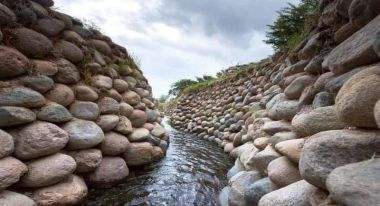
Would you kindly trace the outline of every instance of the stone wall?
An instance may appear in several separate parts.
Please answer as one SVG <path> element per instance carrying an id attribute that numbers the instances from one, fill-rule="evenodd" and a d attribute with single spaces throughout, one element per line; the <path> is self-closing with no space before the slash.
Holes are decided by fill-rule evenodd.
<path id="1" fill-rule="evenodd" d="M 198 138 L 205 138 L 217 143 L 236 160 L 235 165 L 228 173 L 229 185 L 221 192 L 220 199 L 222 205 L 292 206 L 297 205 L 338 205 L 359 206 L 380 204 L 380 161 L 376 156 L 380 151 L 380 14 L 380 0 L 323 0 L 320 4 L 321 15 L 306 39 L 299 44 L 294 50 L 285 54 L 277 54 L 251 68 L 247 75 L 228 79 L 218 82 L 199 92 L 181 95 L 177 100 L 176 106 L 170 111 L 172 121 L 176 128 L 197 134 Z"/>
<path id="2" fill-rule="evenodd" d="M 87 194 L 88 186 L 101 187 L 109 187 L 125 180 L 129 174 L 129 167 L 148 164 L 162 158 L 166 151 L 168 139 L 165 130 L 161 125 L 161 117 L 154 105 L 150 87 L 142 72 L 136 66 L 125 48 L 114 43 L 110 38 L 91 28 L 86 27 L 79 21 L 67 15 L 50 9 L 55 3 L 51 0 L 1 0 L 0 7 L 0 180 L 0 205 L 18 206 L 43 205 L 72 205 L 82 200 Z"/>

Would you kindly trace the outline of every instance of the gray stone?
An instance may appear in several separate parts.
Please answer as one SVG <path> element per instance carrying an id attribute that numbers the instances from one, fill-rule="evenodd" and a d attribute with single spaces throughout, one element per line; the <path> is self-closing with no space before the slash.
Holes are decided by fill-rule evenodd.
<path id="1" fill-rule="evenodd" d="M 11 26 L 16 23 L 17 19 L 15 15 L 12 10 L 11 10 L 6 6 L 2 4 L 0 4 L 0 25 L 3 26 Z"/>
<path id="2" fill-rule="evenodd" d="M 55 84 L 55 87 L 47 93 L 46 92 L 45 97 L 49 100 L 53 102 L 55 102 L 65 107 L 69 105 L 73 102 L 75 98 L 74 93 L 69 87 L 63 84 Z"/>
<path id="3" fill-rule="evenodd" d="M 77 100 L 84 101 L 96 101 L 98 98 L 99 97 L 96 91 L 94 91 L 94 89 L 88 86 L 83 85 L 79 85 L 74 88 L 74 89 L 76 97 Z"/>
<path id="4" fill-rule="evenodd" d="M 100 148 L 102 152 L 102 154 L 110 156 L 116 156 L 121 154 L 125 152 L 129 144 L 128 138 L 120 134 L 114 132 L 110 132 L 105 134 L 105 138 L 103 142 L 101 143 Z"/>
<path id="5" fill-rule="evenodd" d="M 292 162 L 285 157 L 284 156 L 276 159 L 270 162 L 268 166 L 268 175 L 271 181 L 277 186 L 281 188 L 291 184 L 298 181 L 302 179 L 299 171 L 297 165 Z"/>
<path id="6" fill-rule="evenodd" d="M 161 124 L 156 123 L 154 126 L 153 130 L 151 132 L 152 135 L 156 137 L 161 137 L 165 136 L 166 132 L 165 128 L 160 125 Z"/>
<path id="7" fill-rule="evenodd" d="M 55 123 L 61 123 L 69 121 L 72 119 L 72 116 L 68 110 L 63 106 L 59 104 L 52 102 L 51 102 L 44 106 L 45 107 L 40 108 L 37 114 L 37 118 L 40 120 Z"/>
<path id="8" fill-rule="evenodd" d="M 16 77 L 23 74 L 24 73 L 29 69 L 29 61 L 23 54 L 16 50 L 15 49 L 3 46 L 0 46 L 0 79 L 4 79 Z M 0 12 L 2 7 L 0 3 Z"/>
<path id="9" fill-rule="evenodd" d="M 36 107 L 40 107 L 44 105 L 45 103 L 45 98 L 39 93 L 35 91 L 28 88 L 22 87 L 10 87 L 8 88 L 4 88 L 0 90 L 0 106 L 15 106 L 31 108 Z"/>
<path id="10" fill-rule="evenodd" d="M 25 55 L 32 58 L 42 58 L 52 51 L 53 47 L 52 42 L 45 36 L 39 33 L 29 29 L 25 28 L 19 28 L 15 29 L 12 35 L 11 41 L 10 43 L 19 51 Z"/>
<path id="11" fill-rule="evenodd" d="M 299 105 L 298 101 L 292 100 L 294 101 L 283 101 L 279 102 L 272 107 L 268 110 L 268 116 L 273 119 L 276 120 L 281 120 L 281 119 L 290 121 L 296 114 L 299 110 Z"/>
<path id="12" fill-rule="evenodd" d="M 118 124 L 115 129 L 115 131 L 117 131 L 125 135 L 128 135 L 132 133 L 133 129 L 131 121 L 126 117 L 122 116 L 121 116 Z"/>
<path id="13" fill-rule="evenodd" d="M 62 58 L 54 62 L 57 64 L 58 68 L 58 72 L 55 74 L 54 79 L 55 82 L 65 84 L 73 84 L 77 83 L 81 79 L 79 71 L 74 64 L 73 64 L 67 60 Z"/>
<path id="14" fill-rule="evenodd" d="M 34 68 L 38 74 L 43 75 L 49 76 L 53 76 L 58 72 L 58 68 L 56 64 L 52 62 L 48 61 L 40 60 L 32 60 L 32 62 L 34 66 Z"/>
<path id="15" fill-rule="evenodd" d="M 141 100 L 141 98 L 136 92 L 132 91 L 128 91 L 122 94 L 123 100 L 124 101 L 129 104 L 133 106 L 138 104 Z"/>
<path id="16" fill-rule="evenodd" d="M 285 121 L 270 121 L 265 123 L 262 128 L 263 131 L 270 135 L 273 135 L 280 132 L 290 131 L 292 130 L 292 126 L 289 122 Z"/>
<path id="17" fill-rule="evenodd" d="M 0 129 L 0 159 L 10 155 L 14 150 L 14 144 L 13 137 L 11 135 Z"/>
<path id="18" fill-rule="evenodd" d="M 6 190 L 0 192 L 0 205 L 9 206 L 37 206 L 37 205 L 32 199 L 25 195 L 10 191 Z"/>
<path id="19" fill-rule="evenodd" d="M 101 128 L 98 126 L 93 122 L 84 120 L 76 119 L 75 119 L 63 125 L 62 128 L 68 132 L 69 136 L 69 141 L 65 149 L 72 150 L 85 149 L 93 147 L 97 145 L 102 142 L 104 138 L 104 134 Z"/>
<path id="20" fill-rule="evenodd" d="M 50 78 L 44 75 L 38 75 L 36 76 L 29 76 L 22 79 L 22 84 L 26 87 L 28 87 L 32 89 L 41 93 L 45 93 L 54 87 L 54 81 Z"/>
<path id="21" fill-rule="evenodd" d="M 234 166 L 228 171 L 227 175 L 227 179 L 229 180 L 234 176 L 240 172 L 245 170 L 244 166 L 242 164 L 239 159 L 236 159 L 235 162 Z"/>
<path id="22" fill-rule="evenodd" d="M 244 197 L 245 205 L 256 206 L 258 206 L 259 202 L 259 201 L 263 196 L 272 191 L 271 182 L 269 178 L 268 177 L 259 180 L 249 186 L 248 187 L 244 194 Z"/>
<path id="23" fill-rule="evenodd" d="M 149 143 L 145 142 L 139 142 L 137 143 L 130 143 L 127 148 L 125 153 L 123 155 L 124 158 L 127 164 L 127 165 L 134 166 L 139 166 L 151 163 L 153 161 L 152 154 L 153 150 L 153 146 Z"/>
<path id="24" fill-rule="evenodd" d="M 55 44 L 55 49 L 61 53 L 65 59 L 69 60 L 72 63 L 76 64 L 81 62 L 84 58 L 84 54 L 80 48 L 79 48 L 74 44 L 70 42 L 62 40 Z"/>
<path id="25" fill-rule="evenodd" d="M 270 136 L 269 143 L 271 143 L 274 148 L 277 144 L 282 142 L 285 141 L 299 138 L 299 137 L 296 133 L 292 132 L 281 132 L 274 134 L 271 138 Z"/>
<path id="26" fill-rule="evenodd" d="M 119 121 L 119 116 L 115 115 L 102 115 L 97 119 L 96 124 L 100 127 L 101 127 L 104 132 L 106 132 L 110 131 L 116 127 L 118 125 Z"/>
<path id="27" fill-rule="evenodd" d="M 147 116 L 146 112 L 145 112 L 141 110 L 134 110 L 130 116 L 129 117 L 130 120 L 133 126 L 137 128 L 143 126 L 147 121 Z"/>
<path id="28" fill-rule="evenodd" d="M 229 205 L 234 205 L 238 206 L 241 205 L 245 205 L 244 199 L 244 195 L 247 190 L 248 190 L 249 186 L 253 184 L 260 179 L 261 179 L 261 175 L 256 171 L 242 171 L 237 174 L 230 179 L 229 184 L 231 189 L 228 197 L 228 201 Z"/>
<path id="29" fill-rule="evenodd" d="M 27 166 L 23 163 L 17 159 L 13 157 L 6 157 L 2 159 L 0 159 L 0 190 L 2 190 L 14 184 L 19 181 L 19 180 L 28 170 Z M 2 197 L 1 199 L 0 197 L 0 203 L 1 201 Z"/>
<path id="30" fill-rule="evenodd" d="M 33 29 L 49 37 L 52 37 L 57 35 L 64 29 L 65 25 L 63 21 L 53 18 L 44 18 L 37 20 L 36 24 L 33 27 Z"/>
<path id="31" fill-rule="evenodd" d="M 0 126 L 3 127 L 8 127 L 13 126 L 20 125 L 32 122 L 36 120 L 36 116 L 34 112 L 26 108 L 21 107 L 3 106 L 5 107 L 0 107 Z"/>
<path id="32" fill-rule="evenodd" d="M 327 92 L 321 92 L 315 95 L 315 96 L 312 104 L 314 109 L 322 107 L 330 106 L 334 104 L 334 96 Z"/>
<path id="33" fill-rule="evenodd" d="M 301 95 L 304 89 L 308 86 L 314 83 L 316 79 L 315 77 L 306 75 L 307 76 L 302 76 L 295 79 L 292 83 L 288 85 L 284 91 L 284 94 L 290 99 L 298 99 Z"/>
<path id="34" fill-rule="evenodd" d="M 226 188 L 225 186 L 219 194 L 218 199 L 218 203 L 222 206 L 229 206 L 228 202 L 228 198 L 231 188 L 228 186 L 226 186 Z"/>
<path id="35" fill-rule="evenodd" d="M 374 111 L 376 121 L 379 128 L 380 128 L 380 101 L 378 101 L 375 106 Z"/>
<path id="36" fill-rule="evenodd" d="M 128 136 L 128 139 L 132 142 L 139 142 L 147 140 L 150 134 L 149 130 L 148 130 L 144 128 L 136 128 L 138 129 L 134 129 L 132 133 Z"/>
<path id="37" fill-rule="evenodd" d="M 101 114 L 118 114 L 119 112 L 119 103 L 114 99 L 109 97 L 105 97 L 101 99 L 97 102 L 97 103 L 100 109 Z"/>
<path id="38" fill-rule="evenodd" d="M 300 139 L 294 139 L 281 142 L 277 144 L 276 143 L 275 149 L 280 153 L 285 156 L 290 160 L 297 164 L 299 163 L 299 161 L 304 143 L 305 141 L 306 140 L 302 138 Z"/>
<path id="39" fill-rule="evenodd" d="M 262 151 L 261 151 L 254 155 L 250 163 L 250 165 L 251 165 L 259 171 L 261 175 L 266 176 L 268 172 L 267 169 L 268 166 L 271 161 L 281 156 L 278 152 L 276 152 L 274 148 L 270 145 L 269 145 Z"/>
<path id="40" fill-rule="evenodd" d="M 364 69 L 362 68 L 364 67 L 359 67 L 348 72 L 340 75 L 339 76 L 335 76 L 325 84 L 325 90 L 331 93 L 338 93 L 342 86 L 353 76 L 357 73 Z"/>
<path id="41" fill-rule="evenodd" d="M 86 173 L 94 171 L 100 164 L 102 160 L 102 153 L 100 150 L 96 149 L 87 149 L 83 150 L 80 150 L 67 152 L 67 154 L 71 156 L 75 161 L 77 165 L 75 172 L 78 173 Z"/>
<path id="42" fill-rule="evenodd" d="M 97 88 L 102 89 L 103 89 L 107 90 L 112 88 L 113 86 L 113 82 L 111 78 L 103 75 L 97 75 L 92 77 L 92 85 Z"/>
<path id="43" fill-rule="evenodd" d="M 113 88 L 117 91 L 121 93 L 122 93 L 128 90 L 129 86 L 127 82 L 121 79 L 114 79 Z"/>
<path id="44" fill-rule="evenodd" d="M 100 111 L 98 106 L 96 103 L 90 102 L 79 101 L 75 101 L 70 107 L 70 111 L 72 115 L 80 119 L 88 120 L 92 120 L 93 121 L 97 119 L 100 114 Z"/>

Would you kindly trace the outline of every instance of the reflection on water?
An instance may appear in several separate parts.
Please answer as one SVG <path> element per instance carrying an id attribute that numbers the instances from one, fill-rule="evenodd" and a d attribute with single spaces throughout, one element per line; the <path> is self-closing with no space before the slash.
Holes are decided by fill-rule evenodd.
<path id="1" fill-rule="evenodd" d="M 154 163 L 138 170 L 134 169 L 125 183 L 110 189 L 94 189 L 90 190 L 88 198 L 80 205 L 85 206 L 115 206 L 150 205 L 154 206 L 161 205 L 185 206 L 192 205 L 196 206 L 205 205 L 217 205 L 217 197 L 219 192 L 227 183 L 225 176 L 228 170 L 232 165 L 232 161 L 216 144 L 203 139 L 196 138 L 188 134 L 173 130 L 170 126 L 166 125 L 170 135 L 170 144 L 166 156 L 162 161 Z"/>

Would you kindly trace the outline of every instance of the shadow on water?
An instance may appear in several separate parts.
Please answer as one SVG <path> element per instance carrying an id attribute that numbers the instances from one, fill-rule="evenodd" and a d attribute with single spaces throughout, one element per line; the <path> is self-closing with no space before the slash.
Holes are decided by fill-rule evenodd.
<path id="1" fill-rule="evenodd" d="M 80 206 L 157 206 L 165 205 L 172 206 L 190 206 L 217 205 L 217 200 L 218 194 L 227 183 L 226 174 L 233 162 L 226 153 L 213 142 L 195 137 L 185 133 L 173 129 L 168 125 L 164 125 L 169 132 L 170 144 L 166 156 L 163 160 L 137 170 L 134 168 L 126 182 L 110 189 L 91 189 L 87 198 Z"/>

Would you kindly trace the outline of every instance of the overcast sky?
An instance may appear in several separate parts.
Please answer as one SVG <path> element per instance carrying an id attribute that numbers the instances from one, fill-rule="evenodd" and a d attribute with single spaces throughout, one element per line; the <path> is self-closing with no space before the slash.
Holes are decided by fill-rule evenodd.
<path id="1" fill-rule="evenodd" d="M 78 18 L 90 20 L 100 27 L 102 32 L 111 37 L 113 41 L 125 47 L 140 60 L 142 69 L 153 89 L 153 95 L 157 97 L 167 93 L 171 84 L 177 80 L 205 75 L 214 75 L 219 71 L 233 65 L 246 63 L 259 60 L 273 54 L 271 47 L 262 42 L 265 38 L 266 25 L 271 24 L 277 16 L 276 12 L 285 6 L 287 2 L 294 2 L 298 0 L 55 0 L 55 6 L 58 10 Z"/>

